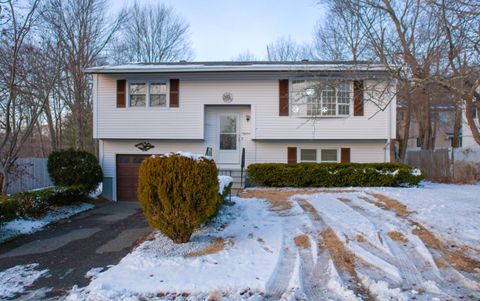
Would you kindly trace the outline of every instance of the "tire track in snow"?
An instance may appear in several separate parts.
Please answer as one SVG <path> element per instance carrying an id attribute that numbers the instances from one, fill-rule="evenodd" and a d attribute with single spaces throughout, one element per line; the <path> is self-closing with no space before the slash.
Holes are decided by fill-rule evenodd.
<path id="1" fill-rule="evenodd" d="M 294 270 L 296 262 L 297 257 L 297 253 L 291 242 L 293 237 L 290 237 L 284 229 L 282 239 L 281 251 L 279 255 L 279 259 L 277 263 L 274 271 L 266 285 L 266 289 L 265 300 L 273 300 L 277 301 L 281 298 L 283 294 L 287 292 Z M 284 228 L 287 226 L 284 223 Z"/>
<path id="2" fill-rule="evenodd" d="M 340 277 L 341 283 L 346 289 L 355 293 L 355 295 L 360 295 L 369 298 L 369 293 L 367 289 L 363 287 L 360 281 L 356 277 L 356 275 L 352 275 L 344 271 L 336 265 L 329 252 L 327 245 L 320 246 L 323 242 L 319 241 L 319 249 L 317 263 L 313 270 L 312 275 L 320 276 L 317 281 L 323 286 L 318 288 L 328 298 L 334 299 L 344 299 L 328 288 L 327 284 L 329 280 L 324 277 L 326 276 L 321 277 L 320 275 L 326 275 L 326 272 L 330 270 L 329 262 L 333 262 L 336 270 Z M 304 199 L 300 198 L 296 198 L 297 202 L 312 222 L 317 233 L 318 231 L 319 239 L 324 239 L 320 234 L 329 231 L 333 232 L 325 222 L 313 206 Z M 310 286 L 305 289 L 311 291 L 317 290 L 310 283 Z M 321 300 L 326 298 L 322 298 Z M 330 297 L 335 296 L 337 297 Z"/>
<path id="3" fill-rule="evenodd" d="M 300 284 L 303 292 L 306 296 L 308 300 L 331 300 L 334 296 L 328 293 L 328 289 L 325 284 L 328 283 L 328 271 L 322 269 L 323 263 L 328 264 L 329 256 L 326 252 L 319 253 L 318 262 L 323 262 L 315 265 L 313 256 L 311 243 L 309 241 L 308 244 L 302 246 L 297 244 L 299 250 L 300 264 L 299 270 L 300 274 Z M 303 236 L 310 240 L 305 234 Z"/>
<path id="4" fill-rule="evenodd" d="M 458 295 L 455 290 L 450 288 L 450 285 L 435 272 L 435 267 L 421 261 L 422 256 L 418 256 L 417 252 L 410 242 L 399 242 L 392 239 L 387 235 L 381 235 L 382 239 L 387 245 L 393 255 L 394 264 L 400 271 L 405 282 L 403 290 L 418 290 L 420 285 L 427 287 L 425 281 L 432 281 L 437 284 L 440 282 L 440 291 L 444 294 L 437 294 L 439 292 L 429 291 L 429 295 L 437 295 L 437 297 L 448 298 Z M 410 223 L 398 218 L 394 219 L 380 212 L 390 212 L 375 206 L 375 211 L 370 210 L 363 206 L 359 207 L 348 203 L 343 203 L 371 222 L 379 230 L 384 229 L 386 223 L 390 223 L 397 229 L 411 229 Z M 416 300 L 423 300 L 431 299 L 431 296 L 427 297 L 420 295 L 415 295 Z M 374 206 L 363 197 L 357 197 L 358 202 L 363 202 L 366 204 Z M 419 271 L 417 267 L 425 268 L 423 272 Z M 402 245 L 408 245 L 408 250 Z M 419 242 L 423 244 L 420 239 Z"/>

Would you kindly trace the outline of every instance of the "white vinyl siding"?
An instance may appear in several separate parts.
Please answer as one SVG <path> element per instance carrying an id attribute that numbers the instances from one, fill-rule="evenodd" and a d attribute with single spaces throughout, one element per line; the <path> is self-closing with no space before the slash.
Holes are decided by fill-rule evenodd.
<path id="1" fill-rule="evenodd" d="M 180 106 L 176 109 L 151 107 L 147 110 L 124 108 L 116 108 L 116 80 L 123 76 L 99 74 L 94 84 L 99 86 L 95 88 L 94 102 L 96 114 L 94 138 L 107 139 L 204 139 L 205 105 L 218 105 L 227 106 L 250 105 L 252 126 L 251 137 L 258 140 L 293 139 L 316 140 L 361 139 L 387 139 L 395 138 L 395 101 L 394 97 L 389 106 L 382 111 L 377 104 L 369 101 L 369 94 L 365 94 L 364 116 L 350 116 L 342 118 L 320 118 L 314 121 L 292 116 L 279 117 L 279 87 L 278 79 L 229 79 L 207 78 L 207 79 L 180 77 Z M 228 91 L 233 97 L 233 101 L 228 105 L 223 102 L 222 95 Z M 366 88 L 373 84 L 379 85 L 377 81 L 365 81 Z M 386 95 L 386 102 L 392 99 Z"/>
<path id="2" fill-rule="evenodd" d="M 149 142 L 156 147 L 144 152 L 134 146 L 140 140 L 100 140 L 100 149 L 99 160 L 104 172 L 105 177 L 115 177 L 115 162 L 116 154 L 158 154 L 171 152 L 182 151 L 204 154 L 209 141 L 170 141 L 150 140 Z M 388 155 L 388 148 L 385 154 L 385 142 L 380 141 L 376 142 L 351 142 L 347 143 L 337 142 L 312 142 L 298 143 L 297 146 L 301 149 L 338 149 L 346 147 L 351 149 L 351 162 L 366 163 L 380 162 L 389 161 L 388 156 L 385 160 L 385 155 Z M 280 163 L 287 163 L 287 148 L 296 142 L 276 142 L 254 141 L 248 140 L 245 145 L 246 151 L 246 164 L 257 163 L 275 162 Z M 337 156 L 340 156 L 338 151 Z"/>
<path id="3" fill-rule="evenodd" d="M 389 151 L 385 149 L 385 141 L 359 142 L 308 142 L 300 143 L 289 141 L 277 142 L 253 141 L 244 136 L 244 146 L 246 150 L 246 165 L 254 163 L 263 163 L 270 162 L 287 163 L 287 148 L 295 144 L 301 149 L 339 149 L 343 147 L 351 148 L 351 162 L 365 163 L 382 162 L 388 162 Z M 113 192 L 114 199 L 116 196 L 116 154 L 136 154 L 149 155 L 173 152 L 182 151 L 204 154 L 207 146 L 211 146 L 212 139 L 208 138 L 204 141 L 180 141 L 148 140 L 155 147 L 145 152 L 144 152 L 133 146 L 141 140 L 99 140 L 99 161 L 103 170 L 105 178 L 112 178 Z M 221 110 L 211 110 L 207 112 L 210 116 L 221 112 Z M 232 168 L 232 167 L 219 166 L 219 168 Z M 239 168 L 239 166 L 235 166 L 234 168 Z"/>

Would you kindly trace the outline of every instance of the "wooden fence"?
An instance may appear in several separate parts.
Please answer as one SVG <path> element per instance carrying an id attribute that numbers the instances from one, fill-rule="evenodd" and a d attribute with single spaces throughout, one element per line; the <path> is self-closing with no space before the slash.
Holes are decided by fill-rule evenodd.
<path id="1" fill-rule="evenodd" d="M 6 193 L 13 193 L 25 191 L 40 188 L 51 186 L 53 185 L 50 179 L 47 168 L 47 158 L 20 158 L 15 161 L 15 166 L 9 176 L 10 182 Z"/>
<path id="2" fill-rule="evenodd" d="M 449 149 L 439 149 L 437 150 L 423 150 L 409 151 L 407 152 L 406 161 L 409 165 L 421 168 L 424 171 L 426 179 L 438 181 L 450 181 L 452 174 L 452 167 L 449 153 Z"/>
<path id="3" fill-rule="evenodd" d="M 406 163 L 412 166 L 419 167 L 424 171 L 426 179 L 436 181 L 445 182 L 468 183 L 478 183 L 480 180 L 480 149 L 466 149 L 460 148 L 458 149 L 418 150 L 407 152 Z"/>

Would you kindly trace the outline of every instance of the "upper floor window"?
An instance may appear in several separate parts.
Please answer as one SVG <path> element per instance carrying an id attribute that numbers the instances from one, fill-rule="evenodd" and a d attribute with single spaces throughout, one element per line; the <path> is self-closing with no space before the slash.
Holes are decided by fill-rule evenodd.
<path id="1" fill-rule="evenodd" d="M 346 116 L 350 115 L 350 110 L 352 95 L 351 82 L 338 82 L 315 80 L 292 80 L 292 96 L 291 107 L 293 116 L 317 117 L 326 116 Z"/>
<path id="2" fill-rule="evenodd" d="M 129 105 L 133 107 L 138 106 L 145 106 L 146 104 L 146 96 L 147 92 L 146 87 L 146 83 L 131 83 L 129 88 L 130 96 L 130 101 Z"/>
<path id="3" fill-rule="evenodd" d="M 151 106 L 161 106 L 165 107 L 167 104 L 166 96 L 167 92 L 166 83 L 150 83 L 149 97 L 150 105 Z"/>
<path id="4" fill-rule="evenodd" d="M 132 107 L 167 107 L 167 86 L 166 82 L 158 81 L 149 81 L 139 82 L 133 81 L 129 83 L 129 106 Z"/>

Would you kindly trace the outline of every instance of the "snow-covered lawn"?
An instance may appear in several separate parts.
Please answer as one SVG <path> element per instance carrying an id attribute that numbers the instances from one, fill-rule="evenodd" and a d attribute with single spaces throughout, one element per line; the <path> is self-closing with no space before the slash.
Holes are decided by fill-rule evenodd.
<path id="1" fill-rule="evenodd" d="M 57 210 L 51 211 L 44 216 L 40 218 L 35 219 L 19 218 L 6 223 L 0 226 L 0 243 L 10 239 L 16 236 L 34 233 L 42 229 L 47 225 L 53 222 L 61 220 L 82 212 L 93 208 L 94 205 L 86 203 L 80 203 L 82 204 L 71 205 L 73 206 L 59 207 Z"/>
<path id="2" fill-rule="evenodd" d="M 141 245 L 115 266 L 92 269 L 87 276 L 92 279 L 88 287 L 72 289 L 68 300 L 136 300 L 141 298 L 156 300 L 269 300 L 360 300 L 368 299 L 385 300 L 477 300 L 480 296 L 480 218 L 480 186 L 447 185 L 426 183 L 424 187 L 416 188 L 284 189 L 250 189 L 233 199 L 234 205 L 225 207 L 213 223 L 196 232 L 189 243 L 176 245 L 159 233 Z"/>
<path id="3" fill-rule="evenodd" d="M 27 287 L 33 284 L 38 278 L 46 276 L 48 274 L 48 270 L 38 270 L 38 264 L 34 263 L 32 264 L 15 266 L 9 269 L 0 272 L 0 300 L 2 300 L 13 297 L 17 294 L 24 292 Z"/>

